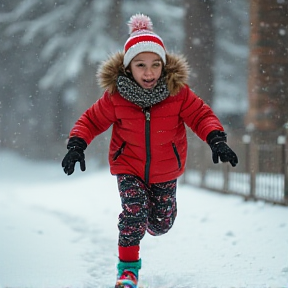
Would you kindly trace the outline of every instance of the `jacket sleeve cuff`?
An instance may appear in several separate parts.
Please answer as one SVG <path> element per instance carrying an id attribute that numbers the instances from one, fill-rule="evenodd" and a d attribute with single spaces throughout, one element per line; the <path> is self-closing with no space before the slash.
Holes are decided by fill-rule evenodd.
<path id="1" fill-rule="evenodd" d="M 220 142 L 227 142 L 227 138 L 226 134 L 227 135 L 224 131 L 214 130 L 213 131 L 209 133 L 206 139 L 206 141 L 210 146 Z"/>

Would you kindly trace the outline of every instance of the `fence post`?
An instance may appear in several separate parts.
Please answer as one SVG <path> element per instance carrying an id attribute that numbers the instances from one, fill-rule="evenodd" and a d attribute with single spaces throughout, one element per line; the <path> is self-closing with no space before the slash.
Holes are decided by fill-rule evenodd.
<path id="1" fill-rule="evenodd" d="M 250 198 L 255 199 L 256 191 L 256 180 L 257 174 L 259 170 L 259 156 L 258 147 L 256 143 L 255 142 L 255 137 L 252 133 L 251 137 L 250 146 L 250 189 Z"/>
<path id="2" fill-rule="evenodd" d="M 288 124 L 287 122 L 284 126 L 285 135 L 284 154 L 284 200 L 287 205 L 288 203 Z"/>
<path id="3" fill-rule="evenodd" d="M 249 188 L 247 192 L 249 195 L 245 194 L 245 198 L 249 197 L 251 191 L 251 168 L 250 170 L 251 163 L 250 156 L 251 138 L 251 133 L 242 135 L 242 141 L 245 146 L 245 155 L 244 153 L 245 160 L 244 172 L 248 174 L 250 177 Z"/>
<path id="4" fill-rule="evenodd" d="M 200 182 L 200 187 L 205 188 L 206 186 L 205 180 L 206 176 L 206 173 L 208 169 L 207 164 L 206 157 L 207 159 L 206 155 L 207 155 L 206 151 L 207 147 L 206 148 L 203 144 L 200 148 L 201 155 L 203 155 L 203 156 L 200 168 L 201 177 Z M 210 151 L 210 148 L 209 149 Z"/>
<path id="5" fill-rule="evenodd" d="M 224 193 L 228 193 L 229 191 L 229 168 L 228 164 L 230 163 L 226 163 L 224 164 L 223 162 L 222 166 L 223 164 L 223 182 L 224 180 L 223 185 L 223 191 Z"/>

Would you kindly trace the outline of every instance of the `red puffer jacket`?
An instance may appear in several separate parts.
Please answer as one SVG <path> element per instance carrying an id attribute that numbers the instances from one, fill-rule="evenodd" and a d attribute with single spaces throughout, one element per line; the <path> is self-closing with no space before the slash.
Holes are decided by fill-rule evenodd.
<path id="1" fill-rule="evenodd" d="M 204 141 L 209 133 L 214 130 L 224 130 L 218 119 L 209 107 L 182 82 L 182 86 L 178 86 L 178 90 L 169 89 L 169 91 L 178 92 L 174 96 L 170 96 L 161 102 L 145 110 L 125 99 L 115 90 L 115 86 L 106 85 L 107 90 L 102 97 L 85 112 L 76 123 L 70 133 L 70 137 L 77 136 L 83 139 L 89 144 L 98 135 L 106 130 L 113 125 L 109 154 L 110 169 L 112 174 L 130 174 L 138 176 L 143 179 L 146 183 L 155 183 L 168 181 L 179 177 L 184 171 L 187 153 L 187 142 L 185 124 L 189 127 Z M 169 62 L 174 64 L 175 57 L 173 56 L 167 64 L 169 69 Z M 101 73 L 106 72 L 107 62 L 102 68 Z M 175 83 L 175 75 L 170 75 Z"/>

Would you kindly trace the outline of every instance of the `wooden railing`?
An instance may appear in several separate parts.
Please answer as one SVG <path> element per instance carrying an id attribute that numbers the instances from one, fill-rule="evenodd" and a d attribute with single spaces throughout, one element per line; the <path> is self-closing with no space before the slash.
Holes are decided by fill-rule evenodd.
<path id="1" fill-rule="evenodd" d="M 188 132 L 189 145 L 186 171 L 182 178 L 183 182 L 189 184 L 224 193 L 229 193 L 241 195 L 246 199 L 258 200 L 262 200 L 277 204 L 288 205 L 288 142 L 288 138 L 286 134 L 286 129 L 278 133 L 274 133 L 264 141 L 260 141 L 251 133 L 229 132 L 228 143 L 237 154 L 239 159 L 239 163 L 235 168 L 226 163 L 213 164 L 210 147 L 199 139 L 193 134 Z"/>

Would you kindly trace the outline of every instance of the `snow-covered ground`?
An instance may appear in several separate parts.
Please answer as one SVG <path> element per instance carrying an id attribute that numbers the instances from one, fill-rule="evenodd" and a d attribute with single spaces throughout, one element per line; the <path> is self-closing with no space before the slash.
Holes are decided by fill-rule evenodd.
<path id="1" fill-rule="evenodd" d="M 120 211 L 120 206 L 115 177 L 111 176 L 108 169 L 99 170 L 90 162 L 86 163 L 88 171 L 82 173 L 79 169 L 71 176 L 66 176 L 58 163 L 39 163 L 21 159 L 12 154 L 1 152 L 0 157 L 0 288 L 89 288 L 111 288 L 115 282 L 115 266 L 117 262 L 117 218 Z M 168 234 L 160 237 L 153 237 L 147 234 L 141 244 L 141 254 L 143 266 L 140 273 L 141 280 L 145 288 L 233 288 L 288 288 L 288 208 L 259 202 L 245 202 L 237 196 L 227 196 L 179 184 L 178 189 L 178 215 L 174 226 Z"/>

